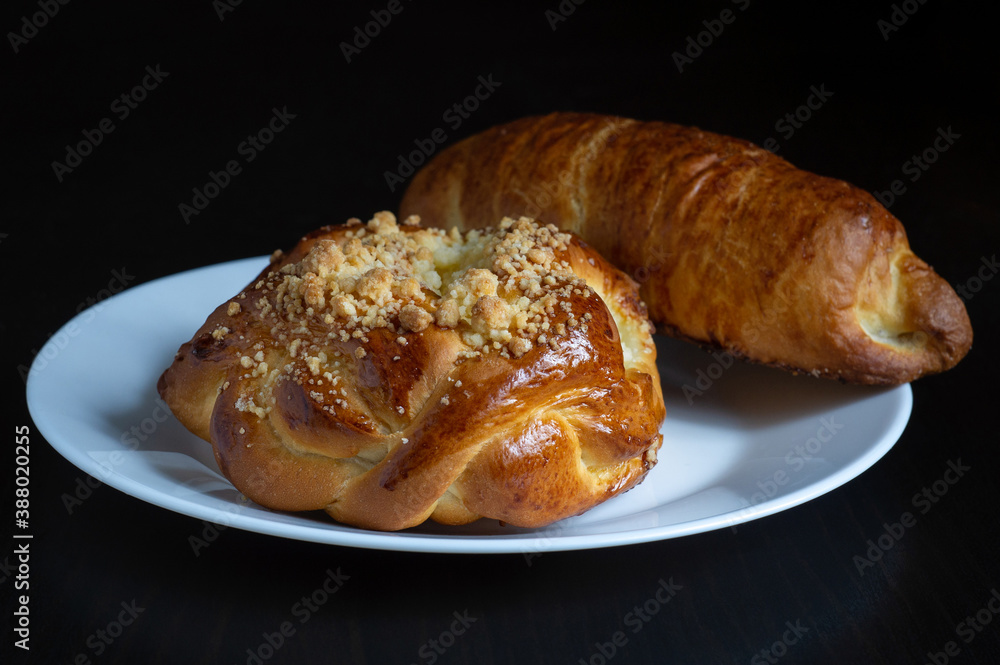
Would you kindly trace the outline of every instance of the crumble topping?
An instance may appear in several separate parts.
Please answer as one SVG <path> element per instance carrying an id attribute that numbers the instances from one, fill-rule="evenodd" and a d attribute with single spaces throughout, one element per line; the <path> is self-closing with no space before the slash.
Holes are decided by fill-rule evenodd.
<path id="1" fill-rule="evenodd" d="M 301 260 L 271 273 L 255 285 L 267 294 L 255 303 L 262 316 L 269 315 L 296 334 L 306 335 L 317 321 L 330 328 L 329 337 L 366 340 L 372 329 L 383 328 L 399 334 L 396 341 L 406 345 L 405 333 L 419 333 L 432 325 L 459 330 L 470 356 L 494 352 L 519 358 L 536 344 L 546 344 L 553 335 L 544 335 L 557 306 L 568 312 L 568 299 L 572 294 L 589 295 L 594 291 L 555 255 L 566 250 L 571 237 L 551 225 L 543 226 L 527 218 L 502 220 L 498 229 L 474 230 L 465 233 L 419 228 L 419 217 L 411 216 L 400 226 L 392 212 L 377 212 L 366 225 L 353 218 L 343 241 L 319 239 Z M 287 345 L 292 356 L 298 355 L 299 336 Z M 570 326 L 587 324 L 571 316 Z M 362 359 L 366 352 L 359 346 L 355 354 Z"/>
<path id="2" fill-rule="evenodd" d="M 597 296 L 560 256 L 568 250 L 571 235 L 525 217 L 503 219 L 497 228 L 463 232 L 421 228 L 415 215 L 399 223 L 391 212 L 378 212 L 365 224 L 352 217 L 339 240 L 318 239 L 300 260 L 270 271 L 253 285 L 254 293 L 243 293 L 227 307 L 230 317 L 250 308 L 265 326 L 269 326 L 272 340 L 296 361 L 281 367 L 270 367 L 262 350 L 239 358 L 248 376 L 264 376 L 267 382 L 252 394 L 241 395 L 235 407 L 264 417 L 273 403 L 273 386 L 285 379 L 312 386 L 307 393 L 328 411 L 349 407 L 347 391 L 337 387 L 341 372 L 367 356 L 368 335 L 378 328 L 388 330 L 400 347 L 432 326 L 455 330 L 466 347 L 459 357 L 472 358 L 494 353 L 506 358 L 519 358 L 539 344 L 556 348 L 573 327 L 586 331 L 592 315 L 573 311 L 574 296 Z M 359 342 L 348 359 L 326 345 L 330 340 Z M 441 403 L 450 403 L 446 394 Z"/>

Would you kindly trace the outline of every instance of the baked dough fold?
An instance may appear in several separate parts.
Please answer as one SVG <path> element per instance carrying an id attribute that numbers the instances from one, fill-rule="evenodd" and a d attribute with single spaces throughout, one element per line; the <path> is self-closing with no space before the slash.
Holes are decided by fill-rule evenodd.
<path id="1" fill-rule="evenodd" d="M 220 469 L 249 499 L 272 509 L 294 511 L 323 510 L 339 522 L 380 530 L 400 530 L 430 520 L 455 526 L 487 516 L 516 526 L 537 527 L 580 513 L 640 482 L 655 462 L 664 410 L 650 326 L 636 284 L 576 237 L 528 219 L 504 219 L 498 228 L 464 233 L 421 228 L 415 216 L 398 225 L 393 215 L 382 211 L 369 222 L 322 228 L 302 239 L 289 254 L 275 253 L 269 266 L 239 294 L 216 309 L 188 343 L 183 344 L 157 386 L 163 398 L 186 428 L 212 443 Z"/>

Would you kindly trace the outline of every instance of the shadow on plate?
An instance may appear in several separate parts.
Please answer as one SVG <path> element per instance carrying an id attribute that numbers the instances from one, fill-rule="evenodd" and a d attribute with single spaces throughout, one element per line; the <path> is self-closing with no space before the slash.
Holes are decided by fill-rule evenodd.
<path id="1" fill-rule="evenodd" d="M 783 370 L 748 363 L 717 352 L 706 351 L 692 344 L 658 335 L 656 339 L 658 362 L 668 419 L 703 422 L 707 419 L 741 429 L 766 428 L 791 420 L 818 416 L 886 392 L 893 388 L 851 385 L 807 375 L 794 375 Z"/>

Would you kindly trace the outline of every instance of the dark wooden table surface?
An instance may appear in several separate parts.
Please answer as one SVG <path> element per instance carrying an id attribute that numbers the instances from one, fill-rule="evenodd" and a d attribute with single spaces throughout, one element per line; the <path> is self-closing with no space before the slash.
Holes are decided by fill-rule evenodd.
<path id="1" fill-rule="evenodd" d="M 997 27 L 979 6 L 939 2 L 870 3 L 861 11 L 836 3 L 768 3 L 746 0 L 686 4 L 553 0 L 547 3 L 337 3 L 337 8 L 230 0 L 194 3 L 89 3 L 17 0 L 3 7 L 3 181 L 0 252 L 7 294 L 0 323 L 5 359 L 4 535 L 13 530 L 15 429 L 31 428 L 31 544 L 28 578 L 19 579 L 17 544 L 8 534 L 0 552 L 4 662 L 59 663 L 729 663 L 1000 663 L 1000 528 L 997 523 L 997 312 L 999 300 Z M 201 521 L 150 505 L 87 477 L 47 445 L 27 414 L 22 371 L 47 338 L 80 309 L 123 284 L 131 287 L 189 268 L 269 252 L 317 226 L 397 206 L 409 171 L 399 161 L 439 131 L 448 143 L 500 122 L 557 109 L 596 111 L 689 124 L 767 144 L 799 166 L 879 192 L 906 226 L 914 250 L 962 291 L 977 334 L 973 350 L 954 371 L 915 382 L 913 416 L 895 447 L 866 473 L 812 502 L 738 527 L 655 543 L 540 556 L 415 554 L 341 548 L 223 528 L 196 557 L 189 540 L 207 528 Z M 232 159 L 240 168 L 198 214 L 180 208 Z M 19 587 L 30 583 L 30 652 L 15 648 Z M 270 122 L 276 110 L 284 115 L 273 142 L 242 145 Z M 872 566 L 856 563 L 888 530 L 898 534 Z M 299 604 L 327 581 L 337 592 L 312 607 Z M 652 603 L 662 580 L 680 587 L 667 604 Z M 456 110 L 486 80 L 477 109 Z M 936 487 L 947 491 L 922 502 L 914 496 Z M 92 142 L 75 158 L 66 147 Z M 959 479 L 948 464 L 967 466 Z"/>

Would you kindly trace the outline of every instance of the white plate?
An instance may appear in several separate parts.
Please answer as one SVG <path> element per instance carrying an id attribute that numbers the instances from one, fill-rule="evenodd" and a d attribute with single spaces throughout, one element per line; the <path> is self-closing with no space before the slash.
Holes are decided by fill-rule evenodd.
<path id="1" fill-rule="evenodd" d="M 335 524 L 322 513 L 295 514 L 270 511 L 246 501 L 218 470 L 209 444 L 188 433 L 158 401 L 155 384 L 180 344 L 187 340 L 216 306 L 243 288 L 267 263 L 262 257 L 191 270 L 130 289 L 79 314 L 54 335 L 35 358 L 28 379 L 26 401 L 39 431 L 58 452 L 83 471 L 128 494 L 164 508 L 215 523 L 278 536 L 339 545 L 390 550 L 466 553 L 540 552 L 613 546 L 658 540 L 729 527 L 801 504 L 848 482 L 880 459 L 901 435 L 911 411 L 912 395 L 909 385 L 888 389 L 858 387 L 742 364 L 663 337 L 657 340 L 667 412 L 658 464 L 640 486 L 584 514 L 540 530 L 518 529 L 485 519 L 464 527 L 423 526 L 398 533 L 373 532 Z M 192 535 L 200 537 L 205 525 L 192 522 Z"/>

